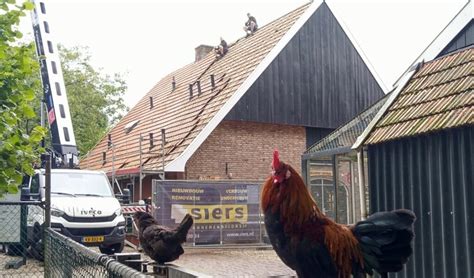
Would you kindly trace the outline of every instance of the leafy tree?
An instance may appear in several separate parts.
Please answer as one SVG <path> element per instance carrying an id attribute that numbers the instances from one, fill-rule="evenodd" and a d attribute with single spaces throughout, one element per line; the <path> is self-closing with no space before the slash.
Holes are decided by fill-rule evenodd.
<path id="1" fill-rule="evenodd" d="M 60 46 L 60 52 L 64 78 L 76 140 L 80 154 L 85 155 L 104 135 L 110 126 L 116 123 L 128 109 L 124 103 L 123 95 L 127 88 L 126 84 L 120 74 L 114 74 L 113 76 L 105 75 L 98 70 L 94 69 L 90 63 L 90 56 L 86 47 L 74 47 L 70 49 Z"/>
<path id="2" fill-rule="evenodd" d="M 35 97 L 35 91 L 39 89 L 38 70 L 38 64 L 34 57 L 35 48 L 33 44 L 22 45 L 19 41 L 23 34 L 17 30 L 21 17 L 25 15 L 25 11 L 33 9 L 33 3 L 26 2 L 21 5 L 16 5 L 14 0 L 0 0 L 0 137 L 0 196 L 7 192 L 15 193 L 24 173 L 33 174 L 33 164 L 39 160 L 39 154 L 41 150 L 39 143 L 45 134 L 45 130 L 37 125 L 33 126 L 27 131 L 22 124 L 36 116 L 31 104 Z"/>

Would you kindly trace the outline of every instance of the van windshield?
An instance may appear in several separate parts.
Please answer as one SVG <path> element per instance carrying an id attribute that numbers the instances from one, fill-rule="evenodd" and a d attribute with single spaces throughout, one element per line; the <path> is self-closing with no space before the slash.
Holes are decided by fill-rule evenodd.
<path id="1" fill-rule="evenodd" d="M 109 197 L 113 196 L 110 186 L 107 179 L 105 175 L 101 174 L 81 173 L 63 173 L 53 172 L 51 175 L 51 192 L 54 194 L 70 194 L 77 195 L 96 196 Z"/>

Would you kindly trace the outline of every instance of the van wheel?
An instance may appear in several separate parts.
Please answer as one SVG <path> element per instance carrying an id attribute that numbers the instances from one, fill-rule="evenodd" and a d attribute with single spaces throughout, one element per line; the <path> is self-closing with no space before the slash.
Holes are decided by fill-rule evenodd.
<path id="1" fill-rule="evenodd" d="M 124 242 L 120 243 L 114 244 L 107 246 L 99 246 L 100 251 L 104 254 L 111 255 L 115 253 L 120 253 L 123 251 L 124 247 Z"/>
<path id="2" fill-rule="evenodd" d="M 23 246 L 20 244 L 8 244 L 7 247 L 6 254 L 10 256 L 23 256 L 24 251 L 25 251 Z"/>
<path id="3" fill-rule="evenodd" d="M 43 228 L 40 224 L 36 222 L 34 225 L 33 232 L 33 236 L 30 248 L 30 255 L 34 258 L 40 261 L 44 261 L 44 255 L 43 250 L 44 252 L 44 247 L 42 239 L 43 235 Z"/>

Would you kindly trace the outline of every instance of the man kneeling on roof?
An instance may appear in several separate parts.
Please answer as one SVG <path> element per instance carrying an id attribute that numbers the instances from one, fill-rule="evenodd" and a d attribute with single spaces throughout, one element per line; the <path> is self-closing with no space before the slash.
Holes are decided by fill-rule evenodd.
<path id="1" fill-rule="evenodd" d="M 249 13 L 247 13 L 248 19 L 246 23 L 245 24 L 244 30 L 247 34 L 247 36 L 248 36 L 254 33 L 258 28 L 258 26 L 255 17 L 253 16 Z"/>
<path id="2" fill-rule="evenodd" d="M 223 57 L 228 51 L 228 46 L 225 40 L 221 37 L 220 39 L 221 41 L 219 45 L 214 48 L 215 54 L 216 52 L 216 57 L 219 58 Z"/>

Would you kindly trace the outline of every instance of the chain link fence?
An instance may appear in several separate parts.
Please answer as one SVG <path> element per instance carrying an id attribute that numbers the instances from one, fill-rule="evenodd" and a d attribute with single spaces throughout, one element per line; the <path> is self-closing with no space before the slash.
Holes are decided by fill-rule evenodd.
<path id="1" fill-rule="evenodd" d="M 0 202 L 0 277 L 43 277 L 44 272 L 43 251 L 42 228 L 44 220 L 44 208 L 42 202 Z"/>
<path id="2" fill-rule="evenodd" d="M 56 277 L 60 278 L 65 277 L 146 277 L 145 275 L 120 263 L 106 255 L 96 252 L 49 228 L 43 229 L 45 216 L 44 203 L 28 201 L 26 202 L 0 202 L 0 277 Z"/>
<path id="3" fill-rule="evenodd" d="M 146 277 L 145 275 L 112 259 L 108 256 L 94 251 L 49 228 L 45 231 L 45 268 L 44 277 L 133 277 Z"/>

